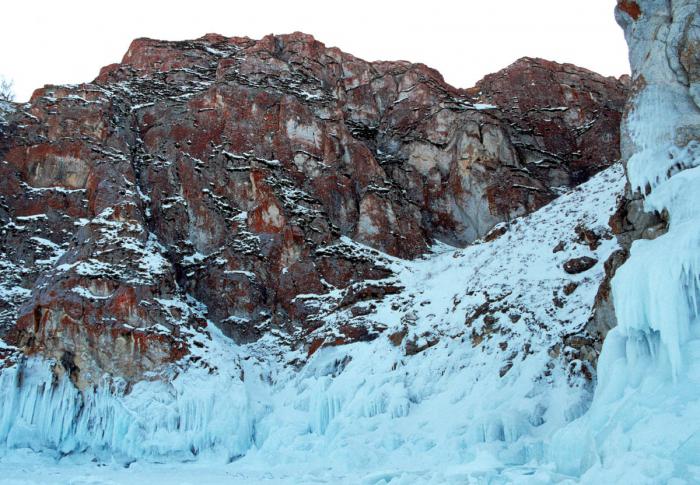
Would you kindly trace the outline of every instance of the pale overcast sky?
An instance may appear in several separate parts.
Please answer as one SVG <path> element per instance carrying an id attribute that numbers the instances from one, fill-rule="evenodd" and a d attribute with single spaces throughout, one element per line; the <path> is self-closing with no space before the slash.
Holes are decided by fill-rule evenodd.
<path id="1" fill-rule="evenodd" d="M 270 33 L 307 32 L 329 46 L 334 46 L 367 60 L 406 60 L 425 63 L 439 70 L 448 82 L 458 87 L 469 87 L 486 74 L 499 70 L 522 56 L 540 57 L 561 62 L 571 62 L 607 75 L 619 75 L 628 72 L 627 54 L 623 36 L 613 17 L 614 0 L 431 0 L 427 1 L 333 0 L 276 1 L 270 0 L 223 1 L 203 0 L 171 1 L 125 0 L 110 2 L 91 0 L 44 1 L 38 0 L 10 0 L 3 4 L 0 34 L 0 75 L 14 80 L 18 101 L 26 101 L 34 89 L 45 84 L 74 83 L 93 80 L 102 66 L 119 61 L 134 38 L 143 37 L 178 40 L 195 38 L 209 32 L 258 38 Z"/>

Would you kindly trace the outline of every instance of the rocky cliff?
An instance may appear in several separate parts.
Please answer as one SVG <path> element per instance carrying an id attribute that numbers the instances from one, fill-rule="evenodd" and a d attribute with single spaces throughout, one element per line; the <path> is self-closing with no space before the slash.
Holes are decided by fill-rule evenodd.
<path id="1" fill-rule="evenodd" d="M 619 124 L 627 85 L 575 67 L 526 57 L 465 91 L 448 85 L 437 72 L 421 64 L 363 61 L 301 33 L 252 40 L 209 35 L 193 41 L 173 42 L 139 39 L 133 42 L 121 63 L 107 66 L 91 84 L 39 88 L 26 105 L 5 105 L 0 120 L 0 266 L 0 335 L 23 352 L 51 357 L 81 386 L 94 381 L 105 372 L 135 380 L 191 354 L 191 336 L 206 331 L 207 320 L 242 344 L 273 335 L 285 346 L 313 351 L 324 342 L 344 343 L 375 338 L 383 329 L 361 321 L 367 303 L 397 291 L 386 257 L 416 258 L 438 241 L 459 247 L 504 231 L 493 227 L 539 208 L 618 159 Z M 350 308 L 359 320 L 338 324 L 332 339 L 316 332 L 329 312 Z"/>

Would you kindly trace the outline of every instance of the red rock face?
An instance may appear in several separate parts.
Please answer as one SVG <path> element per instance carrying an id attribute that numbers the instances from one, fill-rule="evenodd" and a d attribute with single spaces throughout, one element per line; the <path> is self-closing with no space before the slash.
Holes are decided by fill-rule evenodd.
<path id="1" fill-rule="evenodd" d="M 576 67 L 525 58 L 465 91 L 446 85 L 439 73 L 423 65 L 404 62 L 365 62 L 300 33 L 256 40 L 208 35 L 195 41 L 167 42 L 143 39 L 134 40 L 121 64 L 106 66 L 94 82 L 72 87 L 48 86 L 35 92 L 30 102 L 0 116 L 0 217 L 2 228 L 0 335 L 26 351 L 51 356 L 85 386 L 107 371 L 135 379 L 187 355 L 187 337 L 212 322 L 240 343 L 271 332 L 299 343 L 318 325 L 318 316 L 338 305 L 350 305 L 359 298 L 381 297 L 382 292 L 364 282 L 389 276 L 382 254 L 350 245 L 349 239 L 397 257 L 412 258 L 424 253 L 434 240 L 462 246 L 486 235 L 495 224 L 536 209 L 618 159 L 618 126 L 626 89 L 623 83 Z M 347 328 L 335 343 L 372 338 L 373 329 Z"/>
<path id="2" fill-rule="evenodd" d="M 618 0 L 617 4 L 617 8 L 628 15 L 634 20 L 636 20 L 642 15 L 641 8 L 635 1 L 625 0 Z"/>
<path id="3" fill-rule="evenodd" d="M 521 134 L 515 143 L 522 161 L 532 173 L 549 185 L 559 183 L 557 179 L 565 172 L 563 185 L 569 186 L 578 184 L 619 158 L 619 128 L 628 79 L 606 78 L 569 64 L 562 65 L 540 59 L 523 58 L 499 73 L 488 75 L 469 92 L 478 91 L 478 96 L 485 101 L 503 107 L 504 117 L 515 130 Z"/>

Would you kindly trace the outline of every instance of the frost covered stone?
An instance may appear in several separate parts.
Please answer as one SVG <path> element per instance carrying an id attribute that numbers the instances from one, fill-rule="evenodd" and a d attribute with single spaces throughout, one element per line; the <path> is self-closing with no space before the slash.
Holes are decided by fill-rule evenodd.
<path id="1" fill-rule="evenodd" d="M 530 216 L 517 219 L 500 238 L 460 249 L 438 244 L 430 255 L 411 261 L 384 256 L 395 289 L 380 301 L 369 301 L 372 310 L 354 318 L 351 306 L 328 310 L 321 325 L 309 336 L 321 342 L 312 354 L 285 346 L 282 337 L 271 333 L 252 343 L 238 345 L 211 325 L 209 333 L 188 334 L 188 365 L 158 379 L 129 384 L 124 378 L 104 376 L 98 386 L 77 390 L 68 375 L 55 372 L 62 364 L 31 357 L 4 370 L 0 376 L 0 449 L 11 459 L 23 447 L 71 456 L 95 456 L 104 462 L 131 463 L 135 474 L 143 465 L 198 460 L 209 465 L 205 475 L 228 465 L 250 481 L 264 470 L 276 477 L 300 477 L 299 462 L 303 460 L 308 473 L 321 480 L 338 475 L 352 483 L 377 473 L 405 474 L 413 482 L 427 475 L 440 483 L 478 474 L 486 459 L 489 475 L 504 467 L 525 481 L 532 472 L 532 460 L 545 460 L 545 444 L 553 432 L 585 411 L 591 393 L 590 364 L 584 361 L 571 336 L 586 341 L 585 327 L 605 270 L 600 263 L 583 275 L 566 275 L 560 266 L 582 248 L 576 226 L 600 227 L 611 217 L 624 190 L 624 174 L 618 163 Z M 205 310 L 198 301 L 157 298 L 161 308 L 184 315 Z M 341 329 L 350 322 L 383 332 L 370 339 L 348 342 Z M 592 254 L 603 261 L 619 246 L 607 231 Z M 344 239 L 342 250 L 358 259 L 372 253 L 365 247 Z M 462 459 L 477 469 L 463 472 L 450 468 Z M 563 237 L 568 249 L 554 254 L 550 248 Z M 561 306 L 541 295 L 560 294 Z M 575 281 L 576 291 L 567 295 L 563 289 Z M 410 465 L 419 455 L 420 464 Z"/>
<path id="2" fill-rule="evenodd" d="M 399 289 L 384 281 L 391 273 L 386 255 L 411 259 L 425 254 L 436 241 L 461 247 L 487 235 L 495 225 L 534 211 L 617 160 L 618 123 L 626 91 L 625 83 L 575 67 L 525 57 L 467 91 L 447 85 L 438 73 L 424 65 L 401 62 L 365 62 L 300 33 L 254 39 L 210 35 L 187 42 L 135 39 L 121 63 L 105 67 L 94 82 L 72 86 L 48 86 L 37 90 L 29 103 L 4 110 L 0 132 L 0 191 L 3 195 L 0 281 L 7 297 L 0 318 L 0 335 L 28 353 L 38 352 L 68 366 L 73 380 L 83 387 L 99 381 L 104 372 L 135 381 L 155 376 L 192 353 L 187 337 L 212 324 L 241 344 L 275 334 L 288 346 L 309 351 L 321 341 L 314 333 L 330 312 L 348 308 L 356 318 L 372 313 L 374 302 Z M 382 334 L 383 326 L 353 321 L 334 329 L 336 345 Z"/>

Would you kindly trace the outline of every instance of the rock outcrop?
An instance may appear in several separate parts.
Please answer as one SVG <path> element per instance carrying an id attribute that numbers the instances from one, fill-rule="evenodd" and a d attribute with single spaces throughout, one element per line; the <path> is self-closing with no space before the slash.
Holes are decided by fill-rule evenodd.
<path id="1" fill-rule="evenodd" d="M 617 21 L 624 30 L 630 50 L 630 62 L 634 72 L 631 80 L 630 93 L 621 130 L 621 159 L 625 164 L 636 154 L 643 154 L 661 148 L 655 156 L 660 160 L 671 160 L 664 177 L 684 168 L 681 156 L 675 164 L 672 160 L 674 155 L 663 153 L 664 144 L 673 144 L 681 150 L 700 140 L 698 129 L 698 114 L 692 112 L 700 108 L 698 76 L 699 66 L 696 62 L 700 32 L 697 23 L 696 1 L 681 1 L 663 6 L 651 3 L 619 0 L 615 13 Z M 607 261 L 607 277 L 599 293 L 589 329 L 600 344 L 609 330 L 617 325 L 610 283 L 618 268 L 627 260 L 632 243 L 639 239 L 653 240 L 668 231 L 668 214 L 664 211 L 648 211 L 644 206 L 644 195 L 648 195 L 651 187 L 634 187 L 628 185 L 625 199 L 610 223 L 622 248 Z M 638 120 L 656 118 L 656 133 L 639 133 Z M 685 120 L 677 127 L 669 128 L 668 123 L 676 123 L 679 117 Z M 644 110 L 657 110 L 652 115 Z M 677 116 L 684 110 L 690 112 Z"/>
<path id="2" fill-rule="evenodd" d="M 271 335 L 292 346 L 314 346 L 305 336 L 319 326 L 323 312 L 377 298 L 397 289 L 379 281 L 391 275 L 384 254 L 409 259 L 425 253 L 435 240 L 461 247 L 487 235 L 495 225 L 539 208 L 618 159 L 619 122 L 626 94 L 626 83 L 571 66 L 526 57 L 465 91 L 448 85 L 434 69 L 406 62 L 366 62 L 297 33 L 254 40 L 209 35 L 193 41 L 173 42 L 139 39 L 133 42 L 121 63 L 107 66 L 91 84 L 39 88 L 26 105 L 3 105 L 0 114 L 0 268 L 0 336 L 25 352 L 50 356 L 82 386 L 95 381 L 106 371 L 135 381 L 189 355 L 190 335 L 205 331 L 209 321 L 241 343 Z M 372 338 L 376 329 L 344 327 L 336 343 Z M 360 250 L 350 239 L 369 247 Z"/>

